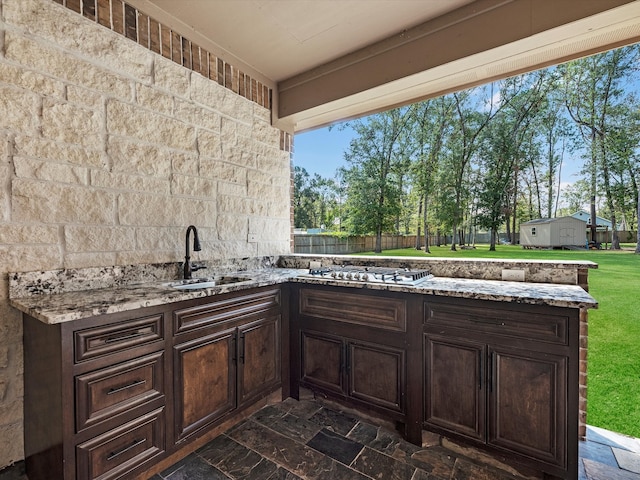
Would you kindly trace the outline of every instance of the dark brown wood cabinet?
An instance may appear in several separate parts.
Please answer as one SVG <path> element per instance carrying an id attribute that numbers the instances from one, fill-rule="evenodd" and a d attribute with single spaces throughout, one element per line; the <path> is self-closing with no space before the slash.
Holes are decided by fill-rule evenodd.
<path id="1" fill-rule="evenodd" d="M 25 456 L 29 480 L 122 480 L 135 478 L 169 455 L 179 451 L 200 435 L 281 387 L 281 290 L 279 286 L 257 288 L 238 292 L 53 325 L 48 325 L 26 315 L 24 319 L 25 371 Z"/>
<path id="2" fill-rule="evenodd" d="M 215 297 L 204 303 L 200 302 L 189 304 L 173 312 L 174 335 L 173 340 L 174 378 L 173 383 L 175 420 L 174 441 L 179 443 L 215 423 L 230 412 L 249 404 L 279 387 L 281 378 L 280 346 L 281 304 L 280 287 L 259 289 L 239 295 Z"/>
<path id="3" fill-rule="evenodd" d="M 577 471 L 578 380 L 577 376 L 578 340 L 577 330 L 579 326 L 577 313 L 567 309 L 529 306 L 499 306 L 479 301 L 444 302 L 438 298 L 425 301 L 424 356 L 425 391 L 424 400 L 424 428 L 485 445 L 494 451 L 562 478 L 573 478 Z M 568 367 L 573 361 L 576 366 L 573 370 Z"/>
<path id="4" fill-rule="evenodd" d="M 129 478 L 147 469 L 164 455 L 167 449 L 165 425 L 167 412 L 166 408 L 168 369 L 166 358 L 166 335 L 164 307 L 153 307 L 132 312 L 107 315 L 55 325 L 46 325 L 26 315 L 24 321 L 25 395 L 25 455 L 28 476 L 33 480 L 45 479 L 106 480 Z"/>
<path id="5" fill-rule="evenodd" d="M 323 395 L 405 425 L 405 436 L 419 442 L 421 410 L 418 400 L 422 389 L 418 387 L 414 396 L 408 395 L 408 378 L 415 386 L 421 382 L 421 348 L 418 342 L 412 342 L 407 338 L 420 338 L 420 331 L 411 332 L 408 315 L 420 306 L 419 297 L 392 292 L 320 286 L 292 287 L 291 303 L 294 310 L 291 318 L 292 346 L 292 395 L 296 396 L 300 387 L 308 388 Z"/>

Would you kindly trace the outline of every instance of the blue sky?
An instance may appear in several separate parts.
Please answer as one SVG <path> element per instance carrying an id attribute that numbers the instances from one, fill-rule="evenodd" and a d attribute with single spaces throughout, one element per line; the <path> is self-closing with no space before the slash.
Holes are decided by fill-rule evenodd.
<path id="1" fill-rule="evenodd" d="M 332 128 L 326 127 L 302 133 L 296 134 L 294 140 L 294 165 L 304 167 L 312 176 L 315 172 L 326 178 L 333 178 L 338 167 L 345 165 L 344 154 L 349 148 L 349 143 L 356 135 L 350 127 L 342 128 L 335 126 Z M 569 153 L 565 153 L 565 157 L 562 167 L 562 180 L 563 184 L 575 182 L 579 178 L 577 174 L 582 166 L 580 158 L 572 158 Z"/>
<path id="2" fill-rule="evenodd" d="M 337 169 L 341 166 L 345 165 L 344 156 L 344 152 L 348 151 L 350 140 L 356 136 L 351 128 L 341 128 L 336 126 L 330 129 L 327 127 L 307 132 L 296 134 L 294 138 L 294 165 L 305 168 L 310 174 L 317 173 L 324 177 L 333 178 Z"/>

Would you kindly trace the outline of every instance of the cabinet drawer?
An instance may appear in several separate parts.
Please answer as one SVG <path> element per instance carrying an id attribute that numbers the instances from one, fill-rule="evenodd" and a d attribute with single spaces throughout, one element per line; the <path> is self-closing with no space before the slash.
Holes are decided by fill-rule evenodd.
<path id="1" fill-rule="evenodd" d="M 164 409 L 158 409 L 120 427 L 81 444 L 76 447 L 77 465 L 77 480 L 113 480 L 119 478 L 126 473 L 143 465 L 164 452 L 165 439 L 164 430 Z"/>
<path id="2" fill-rule="evenodd" d="M 178 310 L 173 313 L 174 333 L 181 333 L 236 319 L 240 317 L 256 314 L 274 308 L 280 308 L 280 289 L 276 288 L 238 296 L 224 298 L 214 302 Z"/>
<path id="3" fill-rule="evenodd" d="M 76 390 L 76 428 L 78 432 L 88 427 L 141 405 L 164 395 L 163 374 L 163 351 L 152 354 L 110 367 L 78 376 L 75 380 Z"/>
<path id="4" fill-rule="evenodd" d="M 164 338 L 162 313 L 134 319 L 109 325 L 79 330 L 74 333 L 75 359 L 76 363 L 157 341 Z"/>
<path id="5" fill-rule="evenodd" d="M 306 288 L 301 288 L 300 293 L 299 313 L 311 316 L 396 331 L 406 331 L 406 301 L 399 298 L 384 297 L 370 294 L 365 295 L 361 294 L 340 292 L 328 290 L 318 290 Z"/>
<path id="6" fill-rule="evenodd" d="M 427 301 L 424 309 L 426 326 L 441 327 L 451 327 L 494 335 L 499 335 L 563 345 L 568 345 L 568 332 L 569 316 L 554 314 L 549 311 L 537 313 L 526 309 L 518 310 L 488 308 L 480 305 L 476 306 L 447 304 Z"/>

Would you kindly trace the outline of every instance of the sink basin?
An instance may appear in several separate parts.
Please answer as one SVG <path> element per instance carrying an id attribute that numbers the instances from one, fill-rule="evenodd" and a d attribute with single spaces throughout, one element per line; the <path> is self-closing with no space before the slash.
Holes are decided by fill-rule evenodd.
<path id="1" fill-rule="evenodd" d="M 209 288 L 213 287 L 250 281 L 251 279 L 243 277 L 227 276 L 220 276 L 222 277 L 208 278 L 203 278 L 180 280 L 164 284 L 167 286 L 177 289 L 185 290 Z"/>

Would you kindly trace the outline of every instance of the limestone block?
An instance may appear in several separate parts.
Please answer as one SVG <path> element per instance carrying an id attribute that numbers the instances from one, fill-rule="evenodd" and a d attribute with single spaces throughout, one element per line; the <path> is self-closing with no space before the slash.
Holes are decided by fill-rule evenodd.
<path id="1" fill-rule="evenodd" d="M 4 163 L 6 161 L 9 154 L 11 150 L 11 143 L 9 138 L 5 135 L 0 135 L 0 164 Z"/>
<path id="2" fill-rule="evenodd" d="M 217 189 L 216 190 L 217 183 L 215 180 L 193 176 L 188 176 L 177 174 L 173 174 L 171 180 L 171 193 L 174 195 L 181 195 L 208 198 L 215 198 Z"/>
<path id="3" fill-rule="evenodd" d="M 261 256 L 286 255 L 291 253 L 291 248 L 289 239 L 278 242 L 261 242 L 257 244 L 257 255 Z"/>
<path id="4" fill-rule="evenodd" d="M 271 122 L 271 110 L 263 107 L 255 103 L 253 105 L 253 114 L 255 119 L 258 120 L 269 123 Z"/>
<path id="5" fill-rule="evenodd" d="M 170 194 L 170 182 L 168 178 L 158 178 L 135 175 L 116 173 L 112 173 L 101 170 L 92 170 L 90 184 L 95 187 L 100 187 L 123 190 Z"/>
<path id="6" fill-rule="evenodd" d="M 221 121 L 221 136 L 222 142 L 226 145 L 233 145 L 237 143 L 238 127 L 238 123 L 231 119 L 222 116 Z"/>
<path id="7" fill-rule="evenodd" d="M 30 68 L 47 73 L 53 76 L 84 87 L 96 90 L 123 99 L 131 99 L 132 91 L 128 80 L 82 60 L 73 57 L 67 53 L 40 44 L 33 40 L 22 37 L 8 30 L 5 34 L 5 58 Z"/>
<path id="8" fill-rule="evenodd" d="M 154 111 L 168 115 L 173 115 L 174 100 L 173 97 L 153 88 L 140 84 L 136 84 L 136 99 L 138 104 Z"/>
<path id="9" fill-rule="evenodd" d="M 7 346 L 1 346 L 0 344 L 0 369 L 4 369 L 8 367 L 9 365 L 9 347 Z"/>
<path id="10" fill-rule="evenodd" d="M 219 132 L 221 128 L 221 116 L 213 110 L 202 106 L 193 104 L 192 102 L 175 99 L 175 117 L 189 124 L 215 132 Z"/>
<path id="11" fill-rule="evenodd" d="M 36 137 L 22 136 L 15 137 L 15 154 L 21 156 L 54 160 L 59 162 L 82 166 L 102 168 L 107 165 L 107 158 L 104 152 L 100 150 L 90 149 L 77 146 L 60 144 L 49 140 Z"/>
<path id="12" fill-rule="evenodd" d="M 58 102 L 46 97 L 43 101 L 42 118 L 42 133 L 44 137 L 61 142 L 92 147 L 103 144 L 104 140 L 105 122 L 103 112 L 80 107 L 67 103 Z"/>
<path id="13" fill-rule="evenodd" d="M 182 98 L 187 98 L 189 94 L 190 76 L 189 70 L 165 58 L 155 55 L 154 58 L 154 82 L 155 86 L 170 92 Z"/>
<path id="14" fill-rule="evenodd" d="M 216 205 L 215 200 L 200 200 L 191 198 L 175 197 L 168 197 L 160 195 L 129 193 L 123 193 L 118 196 L 118 216 L 120 225 L 147 226 L 180 226 L 192 224 L 205 227 L 215 225 Z"/>
<path id="15" fill-rule="evenodd" d="M 3 15 L 6 22 L 21 27 L 32 34 L 61 46 L 66 47 L 93 61 L 102 63 L 115 70 L 123 71 L 141 80 L 150 81 L 153 53 L 120 35 L 105 28 L 52 2 L 44 2 L 40 0 L 8 0 L 3 3 Z"/>
<path id="16" fill-rule="evenodd" d="M 109 136 L 107 143 L 107 150 L 111 163 L 112 167 L 115 172 L 126 172 L 135 173 L 164 178 L 168 178 L 171 172 L 171 152 L 155 145 L 143 144 L 124 137 L 113 136 Z"/>
<path id="17" fill-rule="evenodd" d="M 184 257 L 184 239 L 187 226 L 182 227 L 173 227 L 169 228 L 163 227 L 148 227 L 136 229 L 136 240 L 135 251 L 170 251 L 183 252 Z M 203 240 L 202 235 L 202 229 L 198 229 L 201 241 Z"/>
<path id="18" fill-rule="evenodd" d="M 276 198 L 278 194 L 283 194 L 281 189 L 279 189 L 268 184 L 259 183 L 255 182 L 248 182 L 248 195 L 249 197 L 265 201 L 268 201 Z"/>
<path id="19" fill-rule="evenodd" d="M 66 90 L 66 97 L 69 102 L 88 107 L 95 110 L 102 109 L 105 101 L 104 96 L 98 92 L 75 85 L 67 85 Z"/>
<path id="20" fill-rule="evenodd" d="M 171 152 L 170 156 L 171 160 L 171 166 L 172 172 L 174 172 L 186 175 L 197 175 L 198 171 L 199 163 L 197 154 L 192 154 L 177 152 Z"/>
<path id="21" fill-rule="evenodd" d="M 60 164 L 52 162 L 25 158 L 16 156 L 13 158 L 16 177 L 23 178 L 28 178 L 63 183 L 73 183 L 87 186 L 89 178 L 89 169 L 82 167 Z"/>
<path id="22" fill-rule="evenodd" d="M 217 202 L 218 212 L 223 213 L 242 215 L 250 215 L 254 213 L 254 201 L 251 199 L 243 197 L 230 196 L 224 195 L 218 195 Z"/>
<path id="23" fill-rule="evenodd" d="M 0 82 L 15 85 L 35 93 L 52 97 L 63 98 L 65 90 L 64 83 L 55 79 L 42 75 L 39 73 L 28 70 L 4 63 L 0 63 Z"/>
<path id="24" fill-rule="evenodd" d="M 33 244 L 29 245 L 14 245 L 10 247 L 0 246 L 0 257 L 3 261 L 0 265 L 0 273 L 23 271 L 44 270 L 51 270 L 61 268 L 62 262 L 62 254 L 58 245 L 42 245 Z"/>
<path id="25" fill-rule="evenodd" d="M 10 306 L 7 298 L 0 299 L 0 336 L 6 344 L 13 343 L 22 342 L 22 335 L 23 331 L 22 326 L 22 317 L 19 311 Z"/>
<path id="26" fill-rule="evenodd" d="M 219 195 L 225 195 L 245 197 L 247 196 L 247 188 L 246 184 L 232 183 L 225 182 L 219 181 L 217 185 L 217 190 Z"/>
<path id="27" fill-rule="evenodd" d="M 253 138 L 259 141 L 272 145 L 279 145 L 280 134 L 279 130 L 273 127 L 267 122 L 258 121 L 253 123 Z"/>
<path id="28" fill-rule="evenodd" d="M 10 207 L 11 201 L 10 188 L 10 184 L 13 174 L 11 166 L 7 163 L 6 158 L 4 160 L 0 158 L 0 222 L 8 222 L 10 219 Z"/>
<path id="29" fill-rule="evenodd" d="M 143 251 L 118 252 L 116 256 L 116 265 L 148 264 L 157 263 L 174 262 L 179 261 L 184 258 L 184 251 L 181 255 L 174 251 L 154 251 L 147 250 Z"/>
<path id="30" fill-rule="evenodd" d="M 0 128 L 6 128 L 17 132 L 30 131 L 34 131 L 39 125 L 39 121 L 37 113 L 39 109 L 40 100 L 37 95 L 14 88 L 0 86 Z"/>
<path id="31" fill-rule="evenodd" d="M 92 224 L 112 224 L 114 219 L 115 197 L 113 193 L 95 189 L 75 186 L 70 184 L 56 184 L 34 180 L 17 178 L 12 181 L 13 196 L 12 209 L 12 218 L 17 218 L 24 222 L 35 222 L 64 224 L 69 223 Z"/>
<path id="32" fill-rule="evenodd" d="M 265 241 L 289 241 L 290 229 L 289 219 L 285 219 L 253 217 L 249 219 L 249 233 L 257 235 Z"/>
<path id="33" fill-rule="evenodd" d="M 199 75 L 191 75 L 191 81 L 190 98 L 194 101 L 220 112 L 220 106 L 224 103 L 224 98 L 227 94 L 227 89 L 214 82 Z M 230 94 L 235 95 L 231 91 Z"/>
<path id="34" fill-rule="evenodd" d="M 217 217 L 217 231 L 219 240 L 228 241 L 234 241 L 245 240 L 246 242 L 248 231 L 248 222 L 247 217 L 237 215 L 219 214 Z"/>
<path id="35" fill-rule="evenodd" d="M 247 181 L 250 185 L 250 183 L 260 183 L 268 185 L 272 183 L 273 173 L 269 172 L 264 172 L 252 169 L 247 170 Z"/>
<path id="36" fill-rule="evenodd" d="M 245 241 L 223 241 L 215 242 L 207 252 L 211 254 L 207 258 L 216 259 L 240 258 L 249 257 L 255 257 L 257 254 L 257 243 L 249 243 Z"/>
<path id="37" fill-rule="evenodd" d="M 197 135 L 198 149 L 200 155 L 213 158 L 221 158 L 222 150 L 222 144 L 220 135 L 204 130 L 199 130 Z"/>
<path id="38" fill-rule="evenodd" d="M 107 133 L 119 135 L 158 145 L 163 145 L 184 150 L 194 150 L 196 137 L 194 128 L 171 117 L 158 114 L 117 101 L 107 101 Z"/>
<path id="39" fill-rule="evenodd" d="M 64 257 L 63 268 L 81 268 L 116 265 L 116 252 L 92 252 L 90 253 L 67 253 Z"/>
<path id="40" fill-rule="evenodd" d="M 282 159 L 276 156 L 266 155 L 257 155 L 257 168 L 264 172 L 270 172 L 277 175 L 284 175 L 289 171 L 289 167 L 288 162 L 285 164 Z"/>
<path id="41" fill-rule="evenodd" d="M 5 245 L 29 243 L 52 244 L 57 244 L 59 239 L 57 226 L 37 225 L 27 225 L 15 223 L 14 224 L 0 225 L 0 243 Z"/>
<path id="42" fill-rule="evenodd" d="M 108 227 L 90 226 L 72 226 L 68 225 L 64 227 L 64 237 L 66 252 L 72 253 L 93 252 L 112 252 L 124 250 L 131 250 L 135 248 L 135 229 L 131 227 L 122 227 L 112 226 Z"/>
<path id="43" fill-rule="evenodd" d="M 199 171 L 201 176 L 218 180 L 230 183 L 234 183 L 242 185 L 246 185 L 247 174 L 247 170 L 240 166 L 218 160 L 207 158 L 200 158 L 200 169 Z"/>
<path id="44" fill-rule="evenodd" d="M 244 148 L 238 144 L 237 146 L 231 145 L 223 144 L 222 153 L 222 159 L 226 162 L 250 168 L 256 168 L 256 156 L 251 148 Z"/>
<path id="45" fill-rule="evenodd" d="M 10 465 L 24 458 L 22 421 L 7 425 L 0 423 L 0 465 Z"/>

